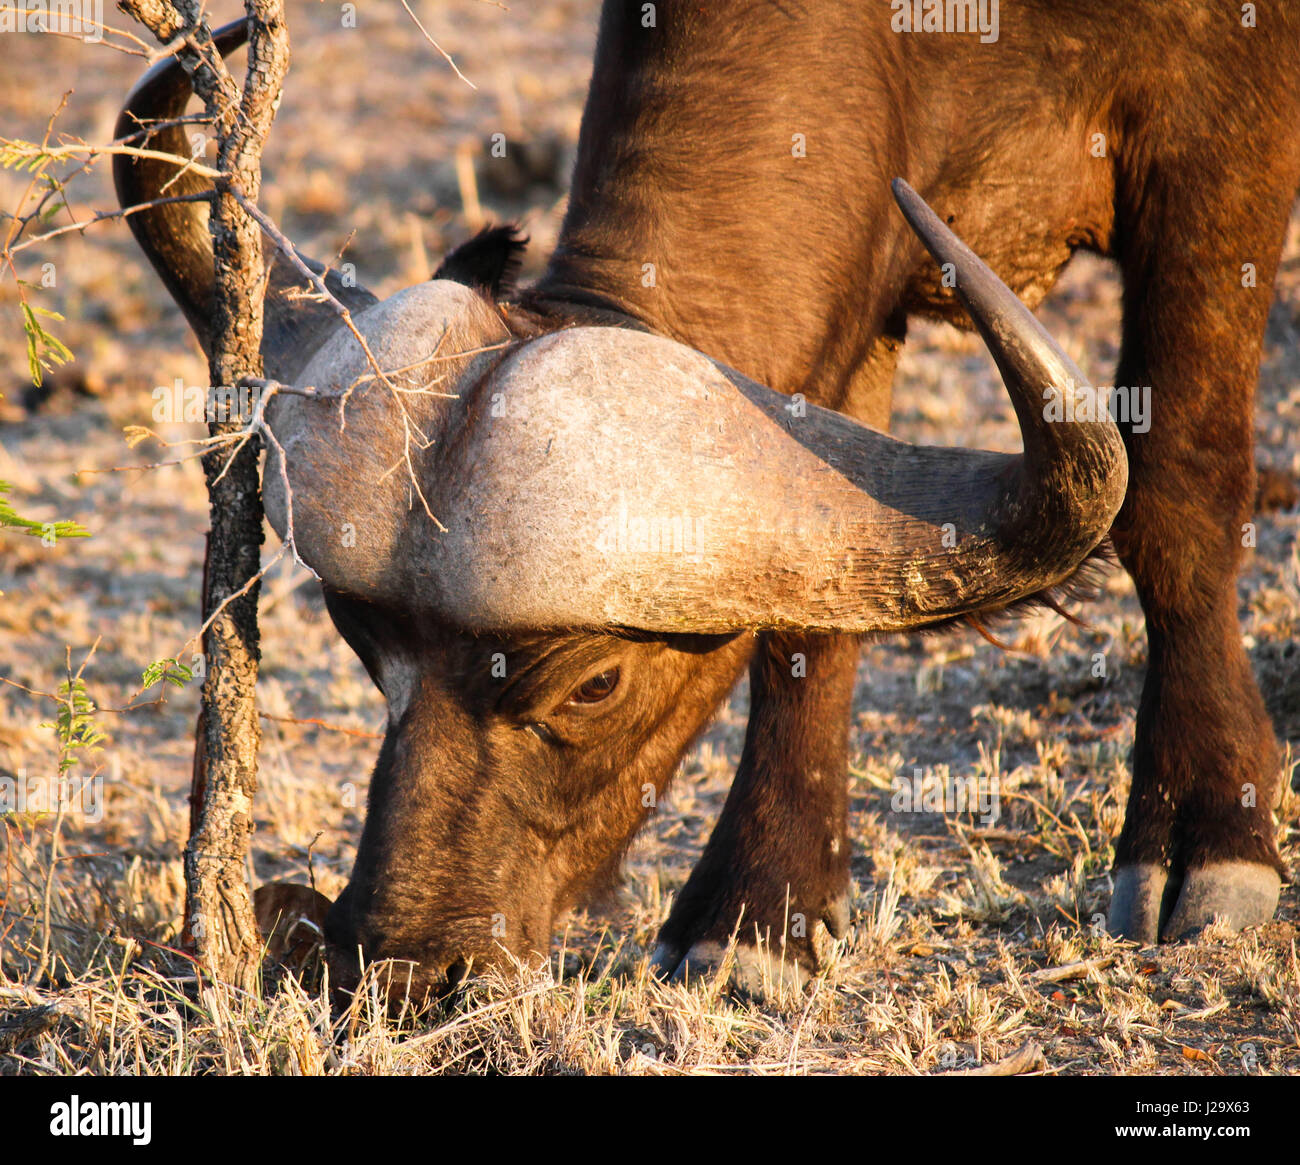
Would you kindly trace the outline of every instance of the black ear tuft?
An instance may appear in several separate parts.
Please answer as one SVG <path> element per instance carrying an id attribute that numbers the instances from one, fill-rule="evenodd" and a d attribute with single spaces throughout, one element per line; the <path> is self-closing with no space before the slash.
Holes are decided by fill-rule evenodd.
<path id="1" fill-rule="evenodd" d="M 529 238 L 514 224 L 485 227 L 476 235 L 447 253 L 431 278 L 452 280 L 482 291 L 496 300 L 511 296 L 515 291 L 515 285 Z"/>

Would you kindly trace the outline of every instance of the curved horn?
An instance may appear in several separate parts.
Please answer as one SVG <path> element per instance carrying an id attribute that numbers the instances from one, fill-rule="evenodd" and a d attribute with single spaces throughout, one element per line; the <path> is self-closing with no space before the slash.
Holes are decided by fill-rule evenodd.
<path id="1" fill-rule="evenodd" d="M 213 264 L 207 202 L 172 203 L 133 214 L 126 218 L 136 238 L 187 319 L 205 351 L 209 351 Z M 327 304 L 290 296 L 290 289 L 306 287 L 306 279 L 277 250 L 266 291 L 263 353 L 267 376 L 291 382 L 302 361 L 339 320 Z M 154 150 L 187 158 L 192 152 L 183 126 L 174 125 L 150 131 L 151 125 L 181 117 L 191 96 L 190 78 L 174 55 L 156 64 L 133 88 L 117 121 L 115 136 Z M 113 166 L 114 183 L 122 208 L 176 195 L 202 193 L 211 189 L 209 181 L 190 172 L 179 173 L 177 164 L 157 159 L 115 155 Z M 347 287 L 337 273 L 330 271 L 325 280 L 332 294 L 354 312 L 376 302 L 373 295 L 360 285 Z M 241 47 L 247 39 L 247 22 L 241 19 L 214 31 L 213 42 L 223 57 Z M 325 271 L 324 265 L 298 255 L 316 274 Z"/>
<path id="2" fill-rule="evenodd" d="M 415 575 L 404 576 L 405 602 L 427 591 L 430 605 L 471 626 L 625 625 L 660 632 L 786 627 L 855 631 L 899 630 L 1007 606 L 1066 581 L 1105 537 L 1125 495 L 1128 459 L 1109 412 L 1095 405 L 1081 373 L 1008 288 L 901 182 L 895 191 L 912 225 L 940 261 L 954 264 L 959 293 L 991 350 L 1015 405 L 1025 445 L 1022 455 L 908 445 L 832 411 L 803 406 L 666 339 L 613 329 L 579 329 L 535 340 L 511 356 L 470 396 L 454 455 L 439 470 L 447 537 L 406 542 L 427 547 L 413 559 L 440 579 L 437 595 Z M 1057 417 L 1049 391 L 1060 393 Z"/>
<path id="3" fill-rule="evenodd" d="M 332 588 L 414 615 L 423 611 L 471 630 L 626 626 L 653 632 L 716 632 L 779 627 L 863 632 L 906 629 L 1009 605 L 1067 580 L 1105 536 L 1123 500 L 1128 466 L 1117 428 L 1104 411 L 1097 420 L 1050 420 L 1043 390 L 1061 391 L 1065 417 L 1087 416 L 1082 376 L 1012 293 L 907 190 L 899 191 L 924 238 L 956 270 L 958 287 L 1001 368 L 1023 430 L 1024 454 L 908 445 L 832 411 L 801 405 L 668 338 L 610 327 L 574 327 L 516 345 L 498 361 L 484 346 L 501 344 L 501 321 L 470 290 L 441 280 L 409 289 L 358 317 L 358 325 L 386 366 L 407 368 L 438 354 L 420 376 L 440 376 L 439 395 L 410 397 L 427 444 L 413 452 L 398 408 L 373 384 L 356 391 L 342 432 L 335 402 L 292 399 L 275 416 L 286 452 L 298 551 Z M 340 392 L 366 374 L 366 360 L 351 334 L 337 330 L 301 373 L 323 392 Z M 285 528 L 277 474 L 268 474 L 268 512 Z M 338 524 L 352 520 L 356 541 L 339 540 Z"/>
<path id="4" fill-rule="evenodd" d="M 1044 410 L 1048 388 L 1060 391 L 1063 415 L 1077 415 L 1063 407 L 1078 388 L 1089 391 L 1085 377 L 1023 303 L 969 247 L 962 242 L 904 179 L 895 178 L 890 187 L 908 223 L 940 265 L 951 263 L 956 272 L 955 290 L 990 351 L 1012 399 L 1020 427 L 1024 451 L 1020 487 L 1027 497 L 1047 506 L 1060 501 L 1065 511 L 1077 504 L 1072 495 L 1082 493 L 1085 505 L 1103 483 L 1115 484 L 1114 473 L 1118 470 L 1120 499 L 1127 481 L 1127 459 L 1117 429 L 1107 416 L 1092 422 L 1049 423 Z M 1043 510 L 1038 519 L 1049 519 L 1054 515 Z"/>

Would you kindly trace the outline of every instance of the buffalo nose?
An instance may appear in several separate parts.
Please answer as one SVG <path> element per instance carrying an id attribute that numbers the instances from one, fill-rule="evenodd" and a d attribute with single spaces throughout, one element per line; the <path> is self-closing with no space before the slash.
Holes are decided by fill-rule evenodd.
<path id="1" fill-rule="evenodd" d="M 331 978 L 335 986 L 343 990 L 353 990 L 359 981 L 363 962 L 366 956 L 353 916 L 351 890 L 349 886 L 340 896 L 331 907 L 325 919 L 324 928 L 325 947 Z"/>
<path id="2" fill-rule="evenodd" d="M 335 1005 L 345 1009 L 360 985 L 365 967 L 383 953 L 373 934 L 367 934 L 366 919 L 357 917 L 350 886 L 332 906 L 324 922 L 325 951 Z M 444 997 L 453 989 L 461 977 L 439 966 L 425 966 L 415 959 L 394 958 L 392 962 L 375 967 L 376 982 L 380 995 L 385 997 L 391 1014 L 412 1005 L 419 1007 Z"/>

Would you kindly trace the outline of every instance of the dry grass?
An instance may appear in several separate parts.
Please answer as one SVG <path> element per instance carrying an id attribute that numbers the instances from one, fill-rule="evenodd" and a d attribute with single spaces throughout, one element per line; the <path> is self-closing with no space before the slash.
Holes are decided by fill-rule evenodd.
<path id="1" fill-rule="evenodd" d="M 629 857 L 626 889 L 604 915 L 571 917 L 549 965 L 476 980 L 455 1010 L 391 1019 L 363 992 L 351 1014 L 332 1018 L 318 967 L 246 997 L 198 984 L 177 952 L 195 685 L 127 715 L 100 714 L 109 740 L 89 765 L 103 777 L 103 820 L 67 817 L 51 881 L 51 816 L 8 816 L 0 881 L 0 1073 L 937 1073 L 1002 1058 L 1031 1039 L 1042 1045 L 1050 1074 L 1300 1072 L 1300 970 L 1296 955 L 1297 888 L 1287 886 L 1277 920 L 1242 937 L 1213 933 L 1188 946 L 1139 951 L 1096 932 L 1127 789 L 1126 763 L 1145 654 L 1141 614 L 1127 578 L 1112 576 L 1082 630 L 1048 614 L 1006 628 L 1014 653 L 1003 653 L 971 634 L 873 643 L 864 652 L 855 720 L 851 831 L 855 840 L 853 930 L 809 992 L 761 1004 L 729 997 L 716 979 L 668 987 L 646 975 L 645 954 L 719 812 L 739 752 L 748 697 L 743 687 L 728 702 Z M 119 225 L 55 247 L 58 281 L 39 301 L 69 317 L 57 332 L 75 350 L 93 399 L 63 389 L 23 403 L 23 346 L 9 284 L 0 287 L 0 360 L 6 396 L 0 470 L 26 515 L 79 519 L 95 536 L 49 549 L 32 539 L 7 539 L 0 573 L 3 674 L 30 688 L 49 691 L 98 639 L 87 688 L 103 709 L 126 705 L 149 661 L 178 654 L 196 628 L 205 503 L 198 466 L 78 477 L 76 471 L 145 463 L 155 455 L 125 448 L 123 427 L 149 422 L 154 385 L 205 382 L 204 365 L 171 304 Z M 572 149 L 593 39 L 595 0 L 512 9 L 467 1 L 417 7 L 424 24 L 480 88 L 476 94 L 455 79 L 397 6 L 364 12 L 359 34 L 333 28 L 334 9 L 311 5 L 293 12 L 297 56 L 268 156 L 268 208 L 310 252 L 333 254 L 356 227 L 350 258 L 381 293 L 427 276 L 443 247 L 467 234 L 462 164 L 495 129 Z M 277 718 L 267 721 L 252 868 L 255 881 L 310 880 L 332 897 L 346 882 L 376 741 Z M 382 701 L 332 628 L 310 579 L 285 568 L 264 589 L 264 711 L 371 732 L 383 721 Z M 1014 416 L 977 341 L 940 328 L 917 328 L 905 358 L 896 401 L 897 430 L 908 439 L 1015 448 Z M 1282 738 L 1300 742 L 1300 516 L 1293 509 L 1259 516 L 1259 545 L 1240 582 L 1242 625 Z M 72 43 L 33 39 L 0 82 L 0 133 L 37 137 L 63 89 L 76 85 L 64 127 L 102 141 L 136 63 Z M 1268 339 L 1258 417 L 1260 460 L 1294 479 L 1300 470 L 1300 226 L 1293 230 Z M 1116 356 L 1118 285 L 1102 263 L 1075 266 L 1042 314 L 1079 362 L 1105 382 Z M 0 770 L 48 775 L 57 762 L 48 701 L 0 687 Z M 998 782 L 1001 816 L 893 812 L 891 783 L 913 771 Z M 542 257 L 564 204 L 558 185 L 511 183 L 480 169 L 476 192 L 485 214 L 523 216 Z M 1278 822 L 1283 853 L 1295 872 L 1300 801 L 1290 789 Z M 48 934 L 57 985 L 26 985 Z M 81 186 L 82 205 L 110 205 L 105 174 Z M 0 172 L 0 206 L 13 206 L 18 184 Z M 1106 653 L 1107 676 L 1091 675 L 1095 652 Z"/>

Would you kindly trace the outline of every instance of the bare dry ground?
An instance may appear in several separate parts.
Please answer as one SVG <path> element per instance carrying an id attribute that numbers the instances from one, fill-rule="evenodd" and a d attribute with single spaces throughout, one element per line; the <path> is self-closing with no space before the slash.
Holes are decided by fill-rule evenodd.
<path id="1" fill-rule="evenodd" d="M 84 674 L 102 729 L 103 820 L 66 819 L 62 856 L 50 881 L 51 816 L 7 816 L 0 925 L 0 1073 L 932 1073 L 997 1060 L 1032 1039 L 1043 1047 L 1046 1073 L 1278 1074 L 1300 1071 L 1300 894 L 1287 885 L 1276 921 L 1238 937 L 1212 933 L 1193 945 L 1140 950 L 1096 933 L 1127 789 L 1126 765 L 1145 656 L 1142 615 L 1126 575 L 1112 575 L 1082 630 L 1049 613 L 1007 627 L 1008 652 L 969 633 L 875 643 L 864 649 L 853 733 L 853 931 L 807 994 L 758 1003 L 729 997 L 716 980 L 666 987 L 647 977 L 644 956 L 715 820 L 740 750 L 748 695 L 742 685 L 687 760 L 672 793 L 633 848 L 620 898 L 600 911 L 571 917 L 548 967 L 477 983 L 456 1012 L 390 1023 L 362 996 L 338 1032 L 314 970 L 256 999 L 189 990 L 176 955 L 197 684 L 139 695 L 142 669 L 153 660 L 180 656 L 196 629 L 206 501 L 197 463 L 141 472 L 159 450 L 126 447 L 123 427 L 150 423 L 155 385 L 206 383 L 206 368 L 181 319 L 120 223 L 25 252 L 19 274 L 37 284 L 52 261 L 56 286 L 33 290 L 34 301 L 67 317 L 52 330 L 78 354 L 74 372 L 32 392 L 12 279 L 0 280 L 0 472 L 25 516 L 79 520 L 93 536 L 47 548 L 38 539 L 6 536 L 0 567 L 0 673 L 24 687 L 49 693 L 97 645 Z M 508 8 L 475 0 L 412 5 L 478 88 L 459 82 L 397 5 L 364 0 L 357 29 L 342 28 L 338 4 L 291 4 L 294 65 L 266 159 L 266 208 L 307 251 L 326 258 L 345 245 L 363 280 L 383 295 L 428 275 L 442 252 L 485 216 L 522 218 L 533 237 L 532 271 L 555 237 L 594 41 L 596 0 L 556 0 Z M 332 627 L 308 575 L 278 568 L 263 589 L 263 772 L 251 869 L 255 882 L 310 879 L 332 897 L 347 880 L 383 702 Z M 1279 473 L 1240 584 L 1241 625 L 1283 740 L 1288 791 L 1277 829 L 1294 878 L 1300 852 L 1293 747 L 1300 738 L 1300 515 L 1288 486 L 1300 472 L 1300 219 L 1292 230 L 1269 332 L 1258 407 L 1259 462 Z M 104 142 L 139 60 L 49 36 L 0 37 L 0 135 L 39 139 L 64 90 L 72 90 L 57 129 Z M 909 440 L 1016 448 L 1014 416 L 978 341 L 938 326 L 916 328 L 897 384 L 896 431 Z M 1105 384 L 1117 356 L 1118 284 L 1106 264 L 1078 261 L 1041 315 L 1084 368 Z M 45 775 L 57 769 L 52 702 L 6 685 L 0 688 L 0 771 Z M 999 780 L 1001 818 L 893 812 L 890 785 L 915 769 Z M 493 131 L 533 145 L 531 166 L 493 167 L 483 146 Z M 78 215 L 113 203 L 103 164 L 71 190 Z M 48 934 L 58 986 L 26 985 Z M 16 208 L 26 179 L 0 171 L 0 209 Z M 197 425 L 163 426 L 171 440 L 201 435 Z"/>

